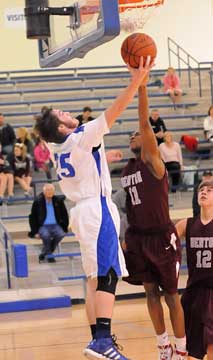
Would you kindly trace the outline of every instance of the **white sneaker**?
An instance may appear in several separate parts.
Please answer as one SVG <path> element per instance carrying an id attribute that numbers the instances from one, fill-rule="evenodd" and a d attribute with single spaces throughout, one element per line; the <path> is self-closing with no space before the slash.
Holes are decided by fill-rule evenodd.
<path id="1" fill-rule="evenodd" d="M 182 352 L 177 350 L 175 345 L 175 352 L 174 350 L 173 360 L 186 360 L 187 358 L 187 352 Z"/>
<path id="2" fill-rule="evenodd" d="M 173 350 L 173 349 L 171 345 L 172 344 L 167 344 L 169 345 L 162 346 L 158 346 L 159 354 L 158 360 L 172 360 Z"/>

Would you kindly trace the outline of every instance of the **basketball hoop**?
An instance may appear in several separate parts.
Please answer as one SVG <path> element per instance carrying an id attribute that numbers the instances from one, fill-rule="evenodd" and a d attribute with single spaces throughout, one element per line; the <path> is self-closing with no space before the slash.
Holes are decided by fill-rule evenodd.
<path id="1" fill-rule="evenodd" d="M 136 30 L 137 29 L 141 29 L 145 26 L 144 25 L 152 15 L 154 10 L 161 5 L 163 5 L 164 1 L 165 0 L 120 0 L 118 1 L 119 5 L 120 19 L 121 29 L 127 32 L 132 32 Z"/>

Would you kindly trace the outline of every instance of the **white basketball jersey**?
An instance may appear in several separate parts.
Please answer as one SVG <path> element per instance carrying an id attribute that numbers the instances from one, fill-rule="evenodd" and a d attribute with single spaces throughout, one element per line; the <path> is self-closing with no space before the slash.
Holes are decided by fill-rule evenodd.
<path id="1" fill-rule="evenodd" d="M 61 189 L 65 196 L 71 200 L 77 202 L 83 199 L 100 196 L 111 196 L 111 183 L 109 171 L 104 149 L 103 136 L 109 132 L 104 113 L 102 113 L 97 119 L 93 120 L 88 123 L 81 126 L 72 133 L 68 135 L 62 144 L 48 143 L 48 148 L 49 148 L 55 165 L 58 178 Z M 93 147 L 97 147 L 101 145 L 95 152 Z"/>

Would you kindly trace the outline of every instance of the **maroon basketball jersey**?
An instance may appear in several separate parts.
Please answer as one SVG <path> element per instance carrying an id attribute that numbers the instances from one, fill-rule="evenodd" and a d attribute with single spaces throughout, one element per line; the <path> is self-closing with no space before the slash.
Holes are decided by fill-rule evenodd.
<path id="1" fill-rule="evenodd" d="M 199 215 L 196 217 L 187 219 L 186 234 L 186 245 L 187 261 L 188 271 L 189 279 L 188 277 L 187 287 L 191 287 L 198 284 L 203 287 L 213 287 L 213 219 L 209 224 L 203 225 L 200 219 Z"/>
<path id="2" fill-rule="evenodd" d="M 160 180 L 155 177 L 141 159 L 135 159 L 131 158 L 122 173 L 121 183 L 127 194 L 126 209 L 127 207 L 127 216 L 130 226 L 139 228 L 143 230 L 154 232 L 161 230 L 167 230 L 168 226 L 171 222 L 169 215 L 168 194 L 168 179 L 166 171 L 164 177 Z"/>

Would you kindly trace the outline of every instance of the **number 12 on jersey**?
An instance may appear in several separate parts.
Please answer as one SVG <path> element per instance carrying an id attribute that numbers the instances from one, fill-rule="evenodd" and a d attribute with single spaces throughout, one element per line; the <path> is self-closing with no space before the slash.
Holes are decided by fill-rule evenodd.
<path id="1" fill-rule="evenodd" d="M 59 156 L 56 152 L 54 155 L 54 156 L 56 164 L 56 169 L 59 182 L 63 177 L 67 178 L 68 177 L 74 177 L 75 175 L 75 171 L 73 167 L 70 163 L 70 153 L 64 153 L 60 155 Z"/>

